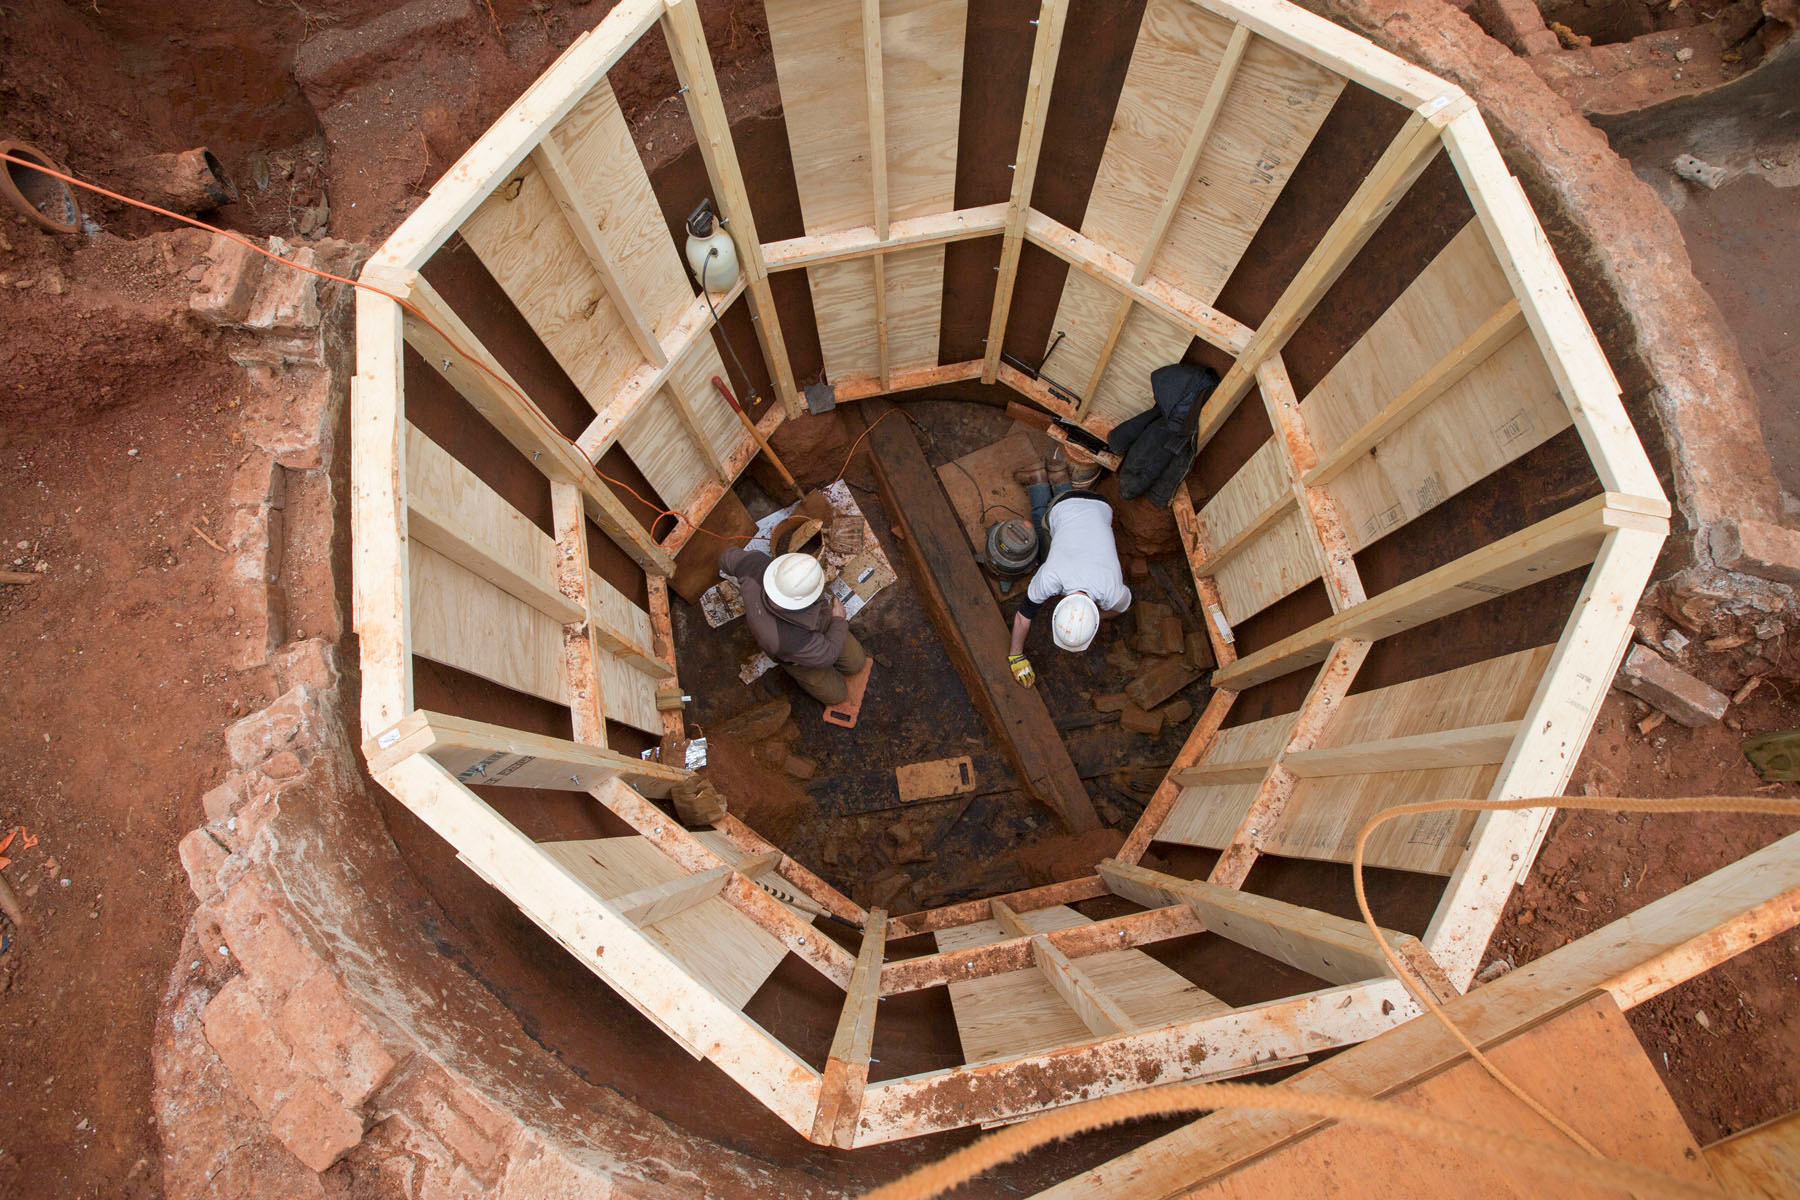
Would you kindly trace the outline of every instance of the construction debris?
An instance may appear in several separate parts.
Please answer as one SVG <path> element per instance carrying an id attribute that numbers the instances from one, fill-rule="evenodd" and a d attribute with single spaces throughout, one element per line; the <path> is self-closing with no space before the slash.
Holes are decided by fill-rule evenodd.
<path id="1" fill-rule="evenodd" d="M 1200 673 L 1183 658 L 1162 660 L 1154 664 L 1124 689 L 1134 704 L 1145 710 L 1155 708 L 1197 679 Z"/>
<path id="2" fill-rule="evenodd" d="M 1681 724 L 1696 728 L 1718 721 L 1724 716 L 1730 699 L 1709 685 L 1676 667 L 1647 647 L 1634 644 L 1615 680 L 1615 686 L 1656 707 Z"/>

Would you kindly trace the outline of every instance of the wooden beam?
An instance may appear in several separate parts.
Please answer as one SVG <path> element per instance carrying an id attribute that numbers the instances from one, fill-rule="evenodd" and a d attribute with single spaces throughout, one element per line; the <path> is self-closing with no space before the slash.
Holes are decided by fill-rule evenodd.
<path id="1" fill-rule="evenodd" d="M 1333 643 L 1344 638 L 1377 640 L 1554 576 L 1593 560 L 1610 531 L 1624 529 L 1666 534 L 1666 519 L 1633 511 L 1634 499 L 1610 493 L 1594 498 L 1377 595 L 1215 672 L 1213 685 L 1243 689 L 1323 659 Z"/>
<path id="2" fill-rule="evenodd" d="M 1632 617 L 1664 541 L 1665 529 L 1617 528 L 1608 534 L 1523 719 L 1523 732 L 1510 749 L 1489 792 L 1489 798 L 1512 798 L 1561 794 L 1632 636 Z M 1481 963 L 1481 957 L 1513 886 L 1529 869 L 1553 812 L 1542 809 L 1518 813 L 1481 813 L 1424 937 L 1425 944 L 1458 986 L 1467 986 Z"/>
<path id="3" fill-rule="evenodd" d="M 775 872 L 821 908 L 854 925 L 861 926 L 867 921 L 867 911 L 789 856 L 782 853 Z M 747 855 L 781 851 L 736 818 L 728 815 L 714 827 L 737 849 Z"/>
<path id="4" fill-rule="evenodd" d="M 1237 355 L 1248 345 L 1255 331 L 1153 275 L 1140 284 L 1131 283 L 1137 265 L 1035 209 L 1027 216 L 1026 239 L 1071 264 L 1085 274 L 1139 303 L 1145 304 L 1179 327 L 1214 345 Z"/>
<path id="5" fill-rule="evenodd" d="M 1078 1014 L 1091 1033 L 1101 1036 L 1123 1033 L 1135 1028 L 1135 1023 L 1112 999 L 1045 938 L 1036 936 L 1030 941 L 1036 966 L 1060 997 Z"/>
<path id="6" fill-rule="evenodd" d="M 440 179 L 420 205 L 401 224 L 376 253 L 370 264 L 388 270 L 418 270 L 513 170 L 589 93 L 663 13 L 664 0 L 622 0 L 592 29 L 579 36 Z"/>
<path id="7" fill-rule="evenodd" d="M 1389 968 L 1374 937 L 1362 923 L 1275 899 L 1207 883 L 1188 880 L 1108 860 L 1096 868 L 1115 892 L 1143 905 L 1188 902 L 1209 931 L 1326 981 L 1347 984 L 1388 976 Z M 1382 933 L 1392 945 L 1413 938 L 1390 929 Z"/>
<path id="8" fill-rule="evenodd" d="M 1335 643 L 1302 702 L 1294 724 L 1227 847 L 1222 852 L 1209 875 L 1210 884 L 1241 888 L 1261 850 L 1264 838 L 1272 832 L 1292 796 L 1298 777 L 1286 764 L 1287 754 L 1310 750 L 1338 712 L 1370 648 L 1369 640 L 1345 639 Z"/>
<path id="9" fill-rule="evenodd" d="M 1021 918 L 1017 912 L 1000 899 L 990 901 L 991 917 L 1009 937 L 1031 937 L 1036 935 L 1037 930 Z"/>
<path id="10" fill-rule="evenodd" d="M 1458 93 L 1455 100 L 1447 96 L 1428 102 L 1407 121 L 1286 288 L 1198 414 L 1197 432 L 1203 447 L 1247 393 L 1262 362 L 1282 348 L 1438 152 L 1442 126 L 1472 103 Z"/>
<path id="11" fill-rule="evenodd" d="M 1397 980 L 1389 979 L 1333 988 L 1153 1030 L 1137 1030 L 1021 1056 L 996 1059 L 871 1084 L 866 1091 L 855 1144 L 871 1145 L 967 1125 L 1013 1119 L 1081 1097 L 1089 1098 L 1191 1079 L 1216 1079 L 1260 1069 L 1275 1062 L 1364 1040 L 1403 1022 L 1420 1011 Z M 1043 1086 L 1046 1078 L 1057 1081 L 1054 1089 Z"/>
<path id="12" fill-rule="evenodd" d="M 1189 493 L 1184 485 L 1178 488 L 1170 506 L 1205 616 L 1206 632 L 1213 649 L 1217 666 L 1221 670 L 1230 667 L 1238 659 L 1233 633 L 1225 617 L 1222 603 Z M 1225 687 L 1216 670 L 1211 684 L 1216 688 Z"/>
<path id="13" fill-rule="evenodd" d="M 759 238 L 695 0 L 668 0 L 662 19 L 666 41 L 685 97 L 698 144 L 723 219 L 733 238 L 747 283 L 758 339 L 783 408 L 789 416 L 801 416 L 806 410 L 798 395 L 767 276 Z"/>
<path id="14" fill-rule="evenodd" d="M 580 185 L 554 137 L 545 137 L 531 152 L 532 161 L 641 353 L 656 367 L 667 365 L 667 356 L 641 306 L 621 275 L 604 233 L 580 191 Z"/>
<path id="15" fill-rule="evenodd" d="M 763 249 L 768 271 L 773 272 L 864 258 L 894 250 L 946 244 L 1001 233 L 1005 227 L 1008 204 L 998 203 L 891 221 L 885 238 L 871 225 L 826 234 L 806 236 L 764 244 Z"/>
<path id="16" fill-rule="evenodd" d="M 848 986 L 853 965 L 847 952 L 741 874 L 734 872 L 723 888 L 722 896 L 802 959 L 840 987 Z M 587 789 L 600 803 L 631 826 L 686 871 L 697 873 L 728 864 L 719 854 L 625 784 L 615 779 Z"/>
<path id="17" fill-rule="evenodd" d="M 352 380 L 350 488 L 352 527 L 353 621 L 361 648 L 361 722 L 367 737 L 386 729 L 413 709 L 406 467 L 402 311 L 391 299 L 360 289 L 355 294 L 356 373 Z"/>
<path id="18" fill-rule="evenodd" d="M 362 744 L 372 773 L 378 773 L 414 754 L 429 755 L 461 782 L 471 786 L 505 786 L 552 790 L 584 790 L 616 776 L 651 794 L 666 795 L 671 786 L 692 774 L 680 766 L 636 758 L 612 750 L 419 709 L 369 737 Z"/>
<path id="19" fill-rule="evenodd" d="M 1105 883 L 1096 875 L 1004 894 L 997 898 L 1018 912 L 1079 902 L 1109 894 Z M 898 918 L 893 923 L 892 936 L 898 938 L 977 922 L 991 917 L 991 899 L 981 899 L 921 911 Z"/>
<path id="20" fill-rule="evenodd" d="M 651 576 L 646 579 L 647 608 L 652 630 L 652 653 L 665 667 L 657 681 L 658 694 L 680 693 L 669 603 L 668 578 L 660 576 Z M 678 744 L 686 740 L 684 708 L 661 709 L 662 752 L 665 756 L 674 753 Z"/>
<path id="21" fill-rule="evenodd" d="M 376 779 L 534 921 L 538 922 L 594 973 L 690 1051 L 705 1054 L 761 1104 L 803 1135 L 810 1130 L 820 1088 L 820 1075 L 722 996 L 698 981 L 665 950 L 633 926 L 552 857 L 429 758 L 418 754 L 386 768 Z"/>
<path id="22" fill-rule="evenodd" d="M 868 1076 L 880 989 L 879 985 L 887 935 L 887 913 L 879 908 L 871 910 L 824 1070 L 819 1103 L 810 1136 L 815 1143 L 846 1148 L 851 1146 Z"/>
<path id="23" fill-rule="evenodd" d="M 1323 487 L 1468 375 L 1474 369 L 1526 328 L 1518 300 L 1514 298 L 1502 305 L 1493 315 L 1345 440 L 1321 458 L 1320 462 L 1305 473 L 1302 482 L 1308 487 Z"/>
<path id="24" fill-rule="evenodd" d="M 1273 759 L 1264 758 L 1205 763 L 1170 772 L 1169 778 L 1181 787 L 1258 782 L 1264 778 L 1273 764 Z"/>
<path id="25" fill-rule="evenodd" d="M 1032 939 L 1042 937 L 1069 959 L 1132 948 L 1203 932 L 1204 927 L 1189 905 L 1177 904 L 1038 933 L 1032 932 L 981 945 L 889 962 L 882 967 L 881 993 L 886 996 L 1029 969 L 1035 965 Z"/>
<path id="26" fill-rule="evenodd" d="M 1444 131 L 1445 146 L 1536 341 L 1604 488 L 1648 499 L 1667 501 L 1650 461 L 1622 405 L 1618 383 L 1552 249 L 1521 188 L 1505 166 L 1478 111 L 1469 110 L 1449 121 Z"/>
<path id="27" fill-rule="evenodd" d="M 1008 363 L 1002 362 L 999 367 L 996 378 L 1034 404 L 1061 419 L 1073 422 L 1077 420 L 1077 406 L 1065 399 L 1041 380 L 1032 378 Z"/>
<path id="28" fill-rule="evenodd" d="M 424 317 L 408 312 L 405 321 L 406 340 L 422 358 L 443 376 L 472 406 L 549 479 L 574 484 L 581 492 L 587 512 L 601 529 L 647 571 L 665 575 L 673 572 L 673 557 L 663 552 L 615 493 L 596 476 L 592 466 L 534 404 L 423 277 L 411 272 L 402 276 L 374 275 L 367 269 L 362 277 L 406 298 Z"/>
<path id="29" fill-rule="evenodd" d="M 1296 503 L 1305 515 L 1311 543 L 1318 559 L 1321 576 L 1334 612 L 1342 610 L 1367 599 L 1354 558 L 1355 548 L 1330 494 L 1325 489 L 1305 486 L 1304 475 L 1318 462 L 1318 455 L 1280 352 L 1271 354 L 1256 370 L 1259 390 L 1271 421 Z"/>
<path id="30" fill-rule="evenodd" d="M 571 483 L 551 482 L 553 516 L 556 532 L 552 568 L 562 595 L 581 609 L 581 621 L 563 626 L 563 665 L 576 742 L 606 747 L 606 707 L 599 667 L 599 652 L 594 630 L 599 622 L 591 589 L 586 522 L 581 495 Z"/>
<path id="31" fill-rule="evenodd" d="M 672 557 L 678 555 L 696 533 L 731 485 L 723 480 L 714 480 L 698 489 L 682 513 L 683 519 L 661 544 L 663 551 Z M 724 461 L 725 478 L 734 481 L 761 449 L 759 443 L 746 431 Z M 765 441 L 786 418 L 786 410 L 780 405 L 771 404 L 755 425 Z"/>
<path id="32" fill-rule="evenodd" d="M 1354 81 L 1407 108 L 1416 108 L 1446 97 L 1461 97 L 1461 89 L 1377 46 L 1356 33 L 1310 11 L 1279 0 L 1191 0 L 1203 10 L 1246 27 L 1264 39 Z"/>
<path id="33" fill-rule="evenodd" d="M 867 424 L 869 445 L 885 509 L 902 531 L 917 590 L 974 703 L 1032 795 L 1053 811 L 1071 833 L 1098 828 L 1098 816 L 1039 693 L 1017 685 L 1006 664 L 1010 633 L 986 580 L 971 556 L 962 524 L 951 507 L 910 426 L 904 421 L 878 421 L 890 408 L 884 401 L 871 401 L 849 417 L 852 424 Z"/>
<path id="34" fill-rule="evenodd" d="M 1800 834 L 1794 834 L 1470 992 L 1446 1006 L 1451 1021 L 1484 1050 L 1514 1032 L 1604 989 L 1623 1007 L 1633 1007 L 1800 923 Z M 1216 1113 L 1167 1134 L 1042 1194 L 1060 1200 L 1105 1196 L 1187 1194 L 1198 1185 L 1288 1143 L 1325 1123 L 1304 1114 L 1240 1110 Z M 1465 1052 L 1435 1017 L 1423 1016 L 1376 1038 L 1348 1048 L 1288 1080 L 1285 1086 L 1304 1091 L 1381 1098 L 1418 1079 L 1466 1060 Z"/>
<path id="35" fill-rule="evenodd" d="M 1004 236 L 981 373 L 982 382 L 992 384 L 997 378 L 1030 205 L 1065 22 L 1068 0 L 1042 0 L 1026 90 L 1011 191 L 1004 219 Z"/>
<path id="36" fill-rule="evenodd" d="M 666 361 L 660 366 L 648 364 L 640 368 L 605 402 L 577 440 L 578 449 L 592 462 L 597 462 L 610 450 L 633 417 L 658 394 L 689 353 L 707 341 L 714 324 L 714 312 L 722 313 L 746 291 L 747 283 L 741 271 L 739 279 L 726 291 L 697 296 L 661 342 Z"/>
<path id="37" fill-rule="evenodd" d="M 1284 763 L 1298 778 L 1314 778 L 1363 773 L 1434 769 L 1452 766 L 1497 764 L 1504 760 L 1523 723 L 1518 720 L 1298 752 L 1285 756 Z"/>
<path id="38" fill-rule="evenodd" d="M 1140 860 L 1180 796 L 1182 785 L 1177 776 L 1184 770 L 1204 760 L 1238 693 L 1228 689 L 1217 689 L 1212 694 L 1200 718 L 1193 727 L 1166 775 L 1115 857 L 1116 861 L 1133 864 Z"/>
<path id="39" fill-rule="evenodd" d="M 732 872 L 730 866 L 722 866 L 615 897 L 609 901 L 625 919 L 642 928 L 673 916 L 719 894 Z"/>
<path id="40" fill-rule="evenodd" d="M 930 367 L 914 367 L 891 373 L 886 381 L 876 377 L 852 376 L 832 381 L 835 399 L 838 404 L 978 378 L 980 372 L 981 360 L 969 360 L 964 362 Z"/>

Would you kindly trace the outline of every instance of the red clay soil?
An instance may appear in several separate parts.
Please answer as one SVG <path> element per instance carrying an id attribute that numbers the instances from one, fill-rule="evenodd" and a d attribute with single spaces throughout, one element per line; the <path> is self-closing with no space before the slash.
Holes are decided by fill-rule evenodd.
<path id="1" fill-rule="evenodd" d="M 0 401 L 0 533 L 6 570 L 38 572 L 39 583 L 0 587 L 0 837 L 19 826 L 4 875 L 20 897 L 27 924 L 4 930 L 8 948 L 0 956 L 0 1038 L 4 1093 L 0 1111 L 0 1195 L 145 1197 L 161 1194 L 160 1151 L 151 1121 L 151 1039 L 158 1006 L 192 902 L 176 853 L 177 839 L 202 820 L 199 798 L 221 772 L 223 727 L 267 700 L 263 672 L 233 672 L 234 617 L 220 597 L 227 558 L 201 535 L 219 537 L 226 490 L 243 439 L 235 383 L 241 377 L 202 336 L 171 323 L 166 299 L 178 289 L 152 245 L 110 241 L 76 254 L 10 219 L 0 220 L 0 271 L 35 285 L 0 287 L 0 319 L 12 365 Z M 66 281 L 59 296 L 42 283 L 54 271 Z"/>

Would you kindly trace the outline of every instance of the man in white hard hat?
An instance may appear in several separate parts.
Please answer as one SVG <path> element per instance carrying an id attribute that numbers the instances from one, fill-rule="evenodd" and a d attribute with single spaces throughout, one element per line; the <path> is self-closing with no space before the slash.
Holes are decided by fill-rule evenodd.
<path id="1" fill-rule="evenodd" d="M 759 645 L 808 693 L 828 707 L 848 698 L 847 677 L 857 674 L 865 665 L 866 653 L 849 629 L 842 605 L 836 599 L 824 600 L 824 571 L 812 555 L 791 552 L 774 558 L 762 552 L 728 548 L 718 558 L 721 572 L 734 578 L 740 590 L 748 624 Z"/>
<path id="2" fill-rule="evenodd" d="M 1008 665 L 1016 681 L 1027 688 L 1035 685 L 1035 670 L 1023 651 L 1028 631 L 1046 603 L 1057 600 L 1051 615 L 1053 640 L 1062 650 L 1084 652 L 1092 642 L 1102 619 L 1126 612 L 1133 598 L 1125 582 L 1112 530 L 1112 508 L 1103 498 L 1086 488 L 1099 476 L 1097 464 L 1083 464 L 1083 477 L 1073 483 L 1060 449 L 1048 463 L 1019 472 L 1019 481 L 1026 484 L 1041 544 L 1048 544 L 1047 556 L 1027 586 L 1026 596 L 1014 618 Z"/>

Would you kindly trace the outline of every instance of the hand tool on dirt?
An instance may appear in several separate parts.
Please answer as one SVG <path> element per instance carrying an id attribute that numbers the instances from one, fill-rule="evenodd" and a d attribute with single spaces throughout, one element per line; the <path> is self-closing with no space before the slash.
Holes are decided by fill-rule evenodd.
<path id="1" fill-rule="evenodd" d="M 784 480 L 793 491 L 796 500 L 804 500 L 804 493 L 788 470 L 756 427 L 755 423 L 746 412 L 725 382 L 719 376 L 714 376 L 711 381 L 753 437 L 762 452 L 776 468 Z"/>

